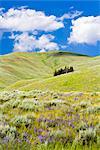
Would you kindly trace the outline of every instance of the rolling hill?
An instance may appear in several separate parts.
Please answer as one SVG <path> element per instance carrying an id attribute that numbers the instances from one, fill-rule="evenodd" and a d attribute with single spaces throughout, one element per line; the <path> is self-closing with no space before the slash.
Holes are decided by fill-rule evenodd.
<path id="1" fill-rule="evenodd" d="M 14 53 L 4 56 L 0 56 L 0 117 L 0 149 L 8 150 L 26 150 L 75 150 L 98 150 L 100 146 L 100 93 L 100 57 L 91 57 L 75 54 L 64 52 L 50 52 L 46 53 Z M 66 66 L 73 66 L 75 71 L 67 74 L 63 74 L 58 76 L 53 76 L 55 69 L 62 68 Z"/>
<path id="2" fill-rule="evenodd" d="M 10 90 L 14 89 L 27 90 L 38 89 L 42 90 L 49 89 L 47 90 L 64 91 L 93 91 L 100 91 L 99 85 L 100 77 L 100 58 L 99 56 L 95 57 L 90 57 L 78 54 L 71 53 L 65 52 L 58 52 L 38 53 L 28 53 L 22 52 L 20 53 L 16 52 L 18 53 L 13 53 L 8 55 L 0 56 L 0 88 L 1 90 L 5 89 Z M 73 73 L 66 74 L 55 77 L 53 77 L 53 74 L 54 70 L 66 66 L 73 66 L 75 70 Z"/>

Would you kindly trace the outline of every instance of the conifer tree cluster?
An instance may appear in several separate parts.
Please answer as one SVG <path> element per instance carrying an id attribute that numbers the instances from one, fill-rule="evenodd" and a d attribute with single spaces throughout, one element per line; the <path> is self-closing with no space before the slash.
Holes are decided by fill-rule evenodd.
<path id="1" fill-rule="evenodd" d="M 72 66 L 68 67 L 64 66 L 66 67 L 63 69 L 62 68 L 58 70 L 55 70 L 54 75 L 55 76 L 67 73 L 73 72 L 74 70 Z"/>

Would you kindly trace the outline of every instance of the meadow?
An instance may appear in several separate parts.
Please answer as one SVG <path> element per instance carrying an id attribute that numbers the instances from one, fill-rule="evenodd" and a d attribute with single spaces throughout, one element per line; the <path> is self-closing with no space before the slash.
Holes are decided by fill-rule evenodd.
<path id="1" fill-rule="evenodd" d="M 100 144 L 100 82 L 100 57 L 90 57 L 77 54 L 70 53 L 64 52 L 50 52 L 46 53 L 14 53 L 0 57 L 0 150 L 99 150 Z M 66 66 L 73 66 L 75 71 L 71 73 L 61 75 L 54 77 L 53 74 L 56 69 L 63 68 Z"/>
<path id="2" fill-rule="evenodd" d="M 48 150 L 48 149 L 53 150 L 69 150 L 80 149 L 78 150 L 85 149 L 89 149 L 93 150 L 95 149 L 99 149 L 100 131 L 100 115 L 99 117 L 100 109 L 100 93 L 95 93 L 73 92 L 62 92 L 56 93 L 56 92 L 33 90 L 34 91 L 25 92 L 21 91 L 5 92 L 5 91 L 0 93 L 0 123 L 1 121 L 0 128 L 0 142 L 1 144 L 0 149 L 5 149 L 9 150 L 13 149 L 17 149 Z"/>

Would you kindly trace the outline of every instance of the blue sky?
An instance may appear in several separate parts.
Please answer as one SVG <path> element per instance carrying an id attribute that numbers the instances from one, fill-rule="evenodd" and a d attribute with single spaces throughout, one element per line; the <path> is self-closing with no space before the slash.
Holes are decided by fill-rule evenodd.
<path id="1" fill-rule="evenodd" d="M 0 0 L 1 15 L 2 17 L 0 20 L 0 55 L 6 54 L 15 51 L 49 51 L 53 49 L 68 51 L 84 54 L 92 56 L 99 55 L 100 55 L 100 31 L 99 27 L 100 21 L 100 13 L 99 9 L 100 5 L 100 1 L 90 0 L 84 0 L 86 1 L 80 0 L 63 0 L 54 0 L 56 1 L 50 0 L 43 0 L 45 1 L 39 0 L 28 1 L 22 0 Z M 28 16 L 30 17 L 30 12 L 32 17 L 31 21 L 26 21 L 26 22 L 23 20 L 28 20 Z M 19 16 L 19 19 L 16 12 L 18 11 L 20 17 L 21 16 L 22 16 L 22 23 L 20 18 Z M 42 22 L 39 16 L 43 16 Z M 29 10 L 35 10 L 35 12 L 31 11 L 26 11 Z M 43 13 L 42 15 L 38 13 L 39 12 Z M 28 6 L 24 8 L 22 6 Z M 8 10 L 12 9 L 12 11 Z M 25 14 L 24 17 L 22 15 Z"/>

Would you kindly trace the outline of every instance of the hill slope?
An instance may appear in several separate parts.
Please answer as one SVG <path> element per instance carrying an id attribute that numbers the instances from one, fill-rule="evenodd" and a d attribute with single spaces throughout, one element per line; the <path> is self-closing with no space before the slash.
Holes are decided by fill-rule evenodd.
<path id="1" fill-rule="evenodd" d="M 99 89 L 99 85 L 98 81 L 100 80 L 100 68 L 99 70 L 100 62 L 100 57 L 94 57 L 94 58 L 86 56 L 64 52 L 50 52 L 46 53 L 14 53 L 0 57 L 0 89 L 5 89 L 3 88 L 10 89 L 20 89 L 24 90 L 35 89 L 44 89 L 53 90 L 60 91 L 58 90 L 67 91 L 73 91 L 80 90 L 80 91 L 84 90 L 89 91 L 93 90 L 98 91 Z M 74 66 L 75 72 L 73 73 L 63 75 L 55 77 L 52 77 L 53 75 L 54 70 L 65 66 Z"/>
<path id="2" fill-rule="evenodd" d="M 0 148 L 5 150 L 8 149 L 22 149 L 47 150 L 62 150 L 84 150 L 82 149 L 89 150 L 95 150 L 99 149 L 99 142 L 100 114 L 100 88 L 99 84 L 100 78 L 100 57 L 90 57 L 73 54 L 69 53 L 59 52 L 51 52 L 47 53 L 15 53 L 8 55 L 0 57 L 0 86 L 2 91 L 0 91 Z M 54 77 L 53 74 L 54 70 L 66 66 L 73 66 L 75 71 L 70 73 L 61 75 Z"/>

